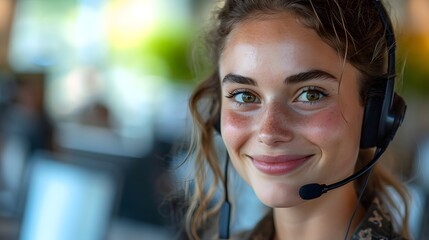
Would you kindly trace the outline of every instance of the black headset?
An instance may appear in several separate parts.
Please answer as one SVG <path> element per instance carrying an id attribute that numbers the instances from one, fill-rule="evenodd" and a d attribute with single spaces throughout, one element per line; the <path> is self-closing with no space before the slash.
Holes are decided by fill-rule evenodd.
<path id="1" fill-rule="evenodd" d="M 374 0 L 375 5 L 385 29 L 386 42 L 388 49 L 388 63 L 387 76 L 374 81 L 375 83 L 370 89 L 365 107 L 361 135 L 360 148 L 366 148 L 375 147 L 386 148 L 396 133 L 404 118 L 406 110 L 406 104 L 402 97 L 396 94 L 394 88 L 396 72 L 396 42 L 392 24 L 387 14 L 385 9 L 380 0 Z"/>
<path id="2" fill-rule="evenodd" d="M 404 118 L 406 110 L 406 105 L 404 99 L 395 93 L 396 61 L 396 42 L 392 24 L 384 7 L 380 0 L 373 0 L 374 3 L 384 27 L 385 31 L 386 44 L 388 49 L 388 64 L 387 75 L 373 81 L 366 98 L 361 134 L 360 147 L 361 149 L 377 147 L 376 152 L 372 160 L 360 170 L 351 176 L 339 182 L 329 185 L 314 183 L 305 185 L 301 188 L 299 193 L 301 198 L 308 200 L 318 197 L 330 190 L 340 187 L 370 171 L 389 144 L 395 135 Z M 220 211 L 219 234 L 220 239 L 229 239 L 230 212 L 230 204 L 228 198 L 227 182 L 225 177 L 224 188 L 226 197 Z M 214 125 L 216 131 L 220 134 L 220 117 Z M 228 156 L 225 165 L 225 175 L 227 177 Z"/>

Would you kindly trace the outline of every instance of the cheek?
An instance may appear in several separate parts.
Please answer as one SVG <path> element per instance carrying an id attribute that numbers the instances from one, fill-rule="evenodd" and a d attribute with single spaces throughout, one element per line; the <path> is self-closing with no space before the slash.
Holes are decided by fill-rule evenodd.
<path id="1" fill-rule="evenodd" d="M 313 115 L 305 120 L 302 131 L 305 132 L 309 139 L 319 145 L 325 145 L 340 144 L 350 139 L 354 143 L 360 139 L 361 117 L 357 114 L 347 117 L 339 108 L 337 109 L 333 109 L 329 111 L 322 111 L 318 113 Z"/>
<path id="2" fill-rule="evenodd" d="M 249 177 L 246 173 L 245 166 L 245 162 L 240 161 L 241 150 L 244 145 L 248 142 L 251 137 L 252 120 L 248 117 L 236 113 L 232 111 L 223 111 L 221 114 L 221 126 L 222 138 L 227 150 L 233 165 L 236 170 L 245 181 L 249 184 Z"/>
<path id="3" fill-rule="evenodd" d="M 250 118 L 237 113 L 232 111 L 224 110 L 221 114 L 221 127 L 222 137 L 228 149 L 233 149 L 238 147 L 242 145 L 246 140 L 252 126 L 252 122 Z"/>

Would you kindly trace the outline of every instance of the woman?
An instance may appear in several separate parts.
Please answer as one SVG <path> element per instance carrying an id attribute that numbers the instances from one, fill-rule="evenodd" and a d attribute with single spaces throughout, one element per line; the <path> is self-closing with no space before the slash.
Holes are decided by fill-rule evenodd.
<path id="1" fill-rule="evenodd" d="M 212 46 L 215 70 L 213 74 L 196 88 L 190 100 L 190 108 L 195 124 L 195 132 L 189 154 L 196 163 L 196 175 L 186 221 L 188 236 L 193 239 L 207 238 L 212 239 L 219 236 L 207 234 L 212 222 L 217 221 L 222 201 L 213 206 L 214 192 L 225 179 L 213 143 L 216 126 L 221 125 L 219 130 L 234 168 L 255 192 L 261 202 L 273 209 L 255 228 L 235 236 L 239 239 L 409 239 L 407 224 L 399 224 L 407 221 L 407 194 L 403 186 L 379 166 L 372 167 L 371 175 L 363 174 L 352 184 L 347 184 L 320 196 L 310 196 L 308 201 L 299 193 L 301 188 L 310 183 L 336 183 L 358 171 L 374 159 L 374 148 L 362 148 L 361 133 L 368 127 L 362 126 L 367 102 L 371 94 L 370 89 L 380 77 L 386 75 L 388 45 L 385 35 L 386 30 L 379 12 L 372 0 L 326 0 L 322 1 L 286 0 L 227 0 L 217 15 L 217 24 L 209 40 Z M 404 206 L 405 212 L 396 226 L 391 216 Z M 390 185 L 399 195 L 402 203 L 394 203 L 388 189 Z M 215 177 L 208 189 L 206 180 L 207 170 Z"/>

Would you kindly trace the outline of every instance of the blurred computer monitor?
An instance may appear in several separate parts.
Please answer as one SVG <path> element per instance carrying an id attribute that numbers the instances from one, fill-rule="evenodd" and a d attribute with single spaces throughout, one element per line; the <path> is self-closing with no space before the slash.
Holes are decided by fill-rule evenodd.
<path id="1" fill-rule="evenodd" d="M 64 156 L 43 152 L 35 155 L 32 159 L 26 179 L 26 191 L 19 239 L 24 240 L 100 240 L 105 238 L 119 196 L 120 180 L 119 174 L 110 166 L 101 162 L 70 155 Z"/>

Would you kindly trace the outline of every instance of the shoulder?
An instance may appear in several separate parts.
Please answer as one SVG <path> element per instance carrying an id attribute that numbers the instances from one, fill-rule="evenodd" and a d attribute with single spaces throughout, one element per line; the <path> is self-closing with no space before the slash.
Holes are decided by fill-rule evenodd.
<path id="1" fill-rule="evenodd" d="M 375 198 L 368 209 L 365 216 L 358 227 L 352 235 L 351 240 L 384 240 L 391 239 L 396 240 L 405 239 L 401 235 L 395 232 L 393 226 L 392 222 L 392 218 L 389 212 L 386 207 L 379 199 L 380 198 Z"/>

